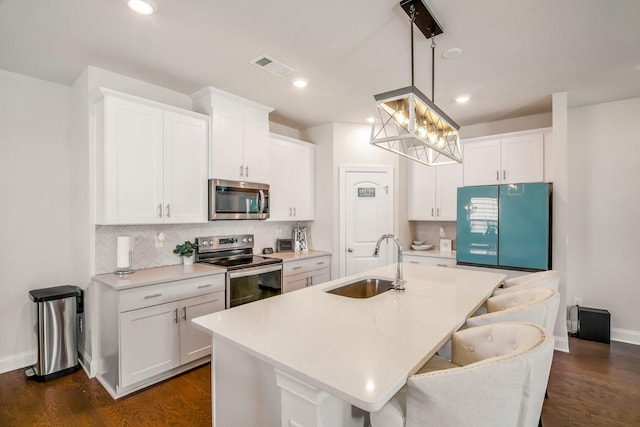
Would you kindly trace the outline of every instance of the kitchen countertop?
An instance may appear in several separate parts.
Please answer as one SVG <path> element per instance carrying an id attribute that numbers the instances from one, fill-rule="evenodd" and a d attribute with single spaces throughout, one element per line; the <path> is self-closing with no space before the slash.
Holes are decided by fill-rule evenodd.
<path id="1" fill-rule="evenodd" d="M 456 251 L 442 251 L 439 249 L 432 249 L 424 251 L 418 251 L 412 250 L 402 251 L 403 255 L 411 255 L 427 257 L 445 258 L 456 259 Z"/>
<path id="2" fill-rule="evenodd" d="M 95 275 L 92 279 L 110 286 L 116 290 L 120 290 L 153 284 L 193 278 L 217 274 L 221 274 L 226 272 L 225 268 L 218 267 L 196 263 L 192 265 L 175 265 L 153 268 L 136 270 L 132 273 L 125 276 L 120 276 L 114 273 Z"/>
<path id="3" fill-rule="evenodd" d="M 369 276 L 393 278 L 396 270 L 396 263 L 383 267 L 230 309 L 196 318 L 192 323 L 213 336 L 214 341 L 222 341 L 282 371 L 329 393 L 366 411 L 378 411 L 406 382 L 408 377 L 417 371 L 488 297 L 504 278 L 502 274 L 410 264 L 404 264 L 405 292 L 388 291 L 367 299 L 353 299 L 324 292 L 354 279 Z"/>
<path id="4" fill-rule="evenodd" d="M 276 252 L 272 254 L 262 255 L 266 257 L 279 258 L 284 262 L 297 260 L 302 259 L 318 257 L 325 256 L 330 256 L 331 254 L 330 252 L 322 251 L 317 251 L 311 250 L 306 253 L 284 252 Z"/>

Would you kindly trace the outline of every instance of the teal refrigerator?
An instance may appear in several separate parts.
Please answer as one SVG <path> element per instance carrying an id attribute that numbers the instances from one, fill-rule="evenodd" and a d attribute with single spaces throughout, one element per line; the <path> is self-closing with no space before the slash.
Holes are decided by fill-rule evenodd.
<path id="1" fill-rule="evenodd" d="M 551 205 L 552 183 L 525 183 L 488 186 L 459 187 L 457 197 L 457 217 L 456 256 L 458 264 L 489 266 L 532 271 L 551 269 Z"/>

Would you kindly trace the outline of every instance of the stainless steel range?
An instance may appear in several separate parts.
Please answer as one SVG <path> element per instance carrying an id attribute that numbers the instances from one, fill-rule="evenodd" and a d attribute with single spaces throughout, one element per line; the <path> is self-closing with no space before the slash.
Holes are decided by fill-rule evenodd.
<path id="1" fill-rule="evenodd" d="M 226 308 L 229 308 L 277 295 L 282 294 L 282 260 L 253 255 L 254 239 L 252 234 L 237 235 L 202 237 L 196 238 L 197 247 L 195 260 L 199 263 L 204 263 L 227 268 L 226 281 Z"/>

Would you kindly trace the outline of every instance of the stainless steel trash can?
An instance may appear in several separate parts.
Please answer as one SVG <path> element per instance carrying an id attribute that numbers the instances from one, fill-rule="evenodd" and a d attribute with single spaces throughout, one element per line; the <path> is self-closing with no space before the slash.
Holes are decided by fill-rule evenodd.
<path id="1" fill-rule="evenodd" d="M 76 286 L 66 285 L 29 291 L 30 299 L 37 304 L 38 355 L 36 365 L 27 371 L 27 375 L 41 382 L 51 380 L 75 371 L 79 368 L 77 348 L 77 321 L 78 311 L 82 311 L 82 291 Z"/>

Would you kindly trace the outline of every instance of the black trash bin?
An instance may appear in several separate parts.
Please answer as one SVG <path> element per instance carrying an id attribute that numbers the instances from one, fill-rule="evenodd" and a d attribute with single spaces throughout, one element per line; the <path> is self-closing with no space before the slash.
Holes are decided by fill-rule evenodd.
<path id="1" fill-rule="evenodd" d="M 82 290 L 76 286 L 66 285 L 29 291 L 30 299 L 37 304 L 37 318 L 38 352 L 36 365 L 26 371 L 26 375 L 40 381 L 48 381 L 78 370 L 77 333 L 77 315 L 82 312 Z"/>

